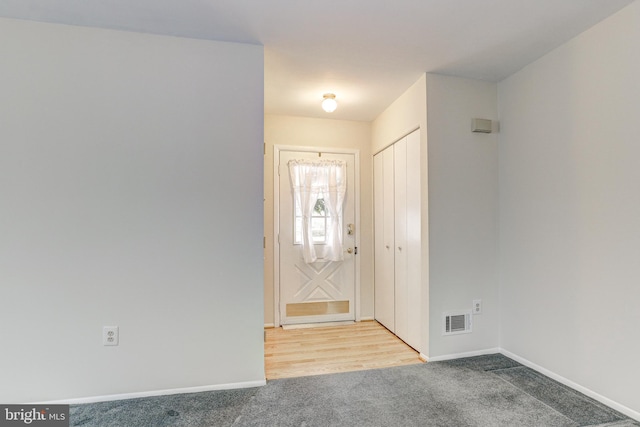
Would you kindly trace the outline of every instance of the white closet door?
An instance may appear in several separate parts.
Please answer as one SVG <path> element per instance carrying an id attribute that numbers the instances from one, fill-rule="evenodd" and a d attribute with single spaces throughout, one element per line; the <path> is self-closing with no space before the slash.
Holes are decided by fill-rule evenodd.
<path id="1" fill-rule="evenodd" d="M 393 147 L 390 147 L 374 156 L 374 205 L 375 239 L 374 247 L 375 267 L 374 273 L 375 277 L 375 319 L 391 331 L 395 332 L 394 273 L 394 204 Z"/>
<path id="2" fill-rule="evenodd" d="M 406 229 L 405 242 L 406 250 L 404 254 L 406 258 L 407 298 L 407 323 L 408 327 L 405 342 L 416 349 L 420 349 L 421 335 L 421 274 L 422 270 L 421 259 L 421 201 L 420 132 L 416 131 L 406 137 Z"/>
<path id="3" fill-rule="evenodd" d="M 394 143 L 394 193 L 395 197 L 394 210 L 395 242 L 395 267 L 394 271 L 395 285 L 395 331 L 396 335 L 406 342 L 409 328 L 408 321 L 408 306 L 407 247 L 407 149 L 406 138 Z"/>
<path id="4" fill-rule="evenodd" d="M 421 335 L 421 209 L 420 132 L 416 131 L 374 156 L 375 268 L 375 318 L 382 324 L 415 349 L 420 350 Z"/>

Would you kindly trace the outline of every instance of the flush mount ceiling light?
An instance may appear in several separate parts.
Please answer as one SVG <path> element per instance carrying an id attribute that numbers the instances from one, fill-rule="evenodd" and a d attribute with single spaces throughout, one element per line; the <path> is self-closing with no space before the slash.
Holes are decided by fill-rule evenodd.
<path id="1" fill-rule="evenodd" d="M 322 107 L 324 111 L 325 111 L 329 113 L 334 112 L 337 107 L 337 103 L 335 99 L 335 94 L 329 93 L 323 95 Z"/>

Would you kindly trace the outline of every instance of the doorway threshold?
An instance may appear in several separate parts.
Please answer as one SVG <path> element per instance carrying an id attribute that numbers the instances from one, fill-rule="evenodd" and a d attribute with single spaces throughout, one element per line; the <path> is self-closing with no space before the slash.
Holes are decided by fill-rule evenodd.
<path id="1" fill-rule="evenodd" d="M 323 322 L 303 324 L 298 324 L 282 325 L 282 329 L 285 330 L 303 329 L 324 327 L 343 326 L 351 325 L 355 324 L 355 321 L 337 321 L 335 322 Z"/>

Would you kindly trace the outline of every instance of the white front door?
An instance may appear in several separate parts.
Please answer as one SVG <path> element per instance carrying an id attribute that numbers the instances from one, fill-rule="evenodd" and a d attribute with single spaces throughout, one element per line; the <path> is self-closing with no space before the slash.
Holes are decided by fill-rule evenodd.
<path id="1" fill-rule="evenodd" d="M 356 234 L 355 153 L 321 153 L 321 160 L 343 160 L 347 165 L 347 186 L 343 209 L 343 239 L 344 261 L 319 261 L 309 264 L 305 264 L 302 253 L 300 211 L 296 212 L 288 166 L 289 160 L 319 160 L 319 152 L 291 151 L 281 150 L 279 154 L 279 177 L 279 217 L 279 302 L 280 323 L 285 325 L 355 320 L 355 276 Z M 322 199 L 316 205 L 313 222 L 313 234 L 316 245 L 316 253 L 321 254 L 325 220 Z"/>

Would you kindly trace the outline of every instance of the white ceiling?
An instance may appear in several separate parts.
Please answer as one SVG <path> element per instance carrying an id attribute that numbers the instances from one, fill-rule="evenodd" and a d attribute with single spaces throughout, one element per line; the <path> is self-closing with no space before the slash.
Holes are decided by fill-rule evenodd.
<path id="1" fill-rule="evenodd" d="M 495 81 L 502 79 L 634 1 L 629 0 L 307 0 L 1 0 L 0 16 L 14 18 L 197 38 L 265 45 L 265 113 L 370 121 L 427 71 Z M 334 92 L 340 105 L 330 116 L 319 108 L 324 92 Z"/>

